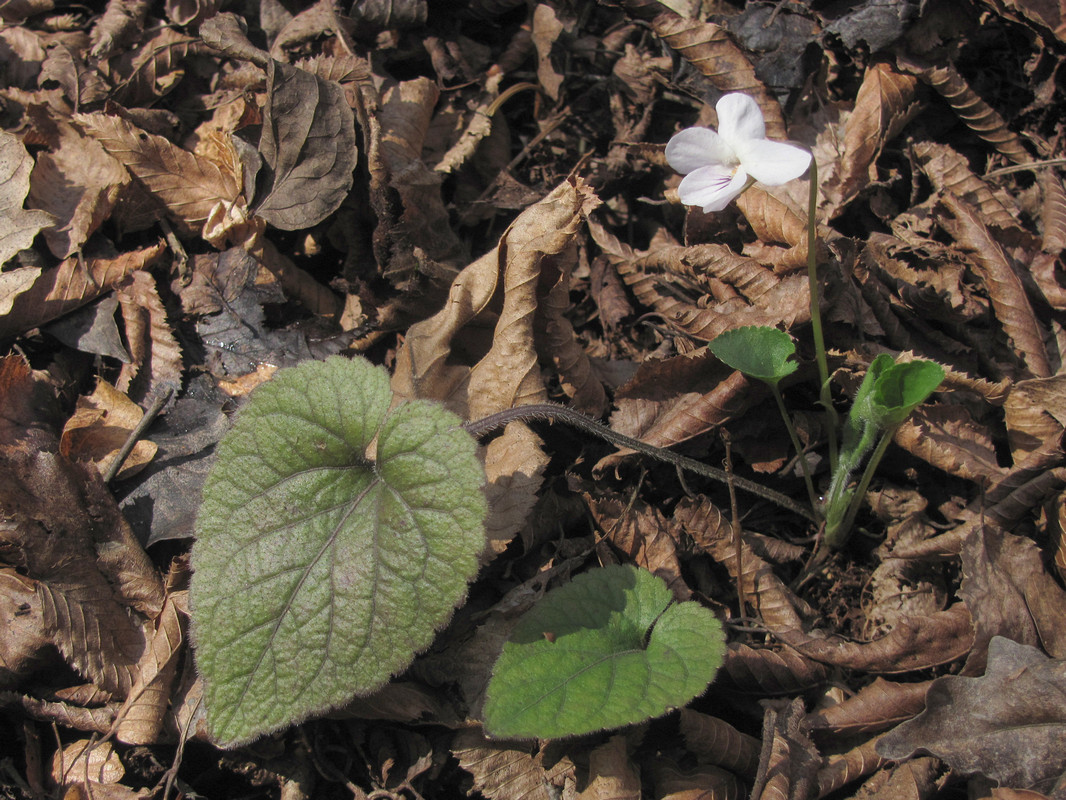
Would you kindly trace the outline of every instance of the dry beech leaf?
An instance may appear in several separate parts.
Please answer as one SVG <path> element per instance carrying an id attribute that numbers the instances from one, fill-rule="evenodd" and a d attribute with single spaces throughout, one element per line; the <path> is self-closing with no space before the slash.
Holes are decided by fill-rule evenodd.
<path id="1" fill-rule="evenodd" d="M 1005 472 L 998 464 L 992 433 L 986 426 L 977 424 L 966 407 L 959 405 L 939 405 L 919 407 L 897 431 L 893 441 L 911 454 L 952 475 L 988 485 L 1002 478 Z"/>
<path id="2" fill-rule="evenodd" d="M 903 762 L 883 768 L 868 779 L 853 795 L 855 800 L 930 800 L 941 786 L 938 780 L 942 774 L 941 762 L 931 757 L 914 757 Z"/>
<path id="3" fill-rule="evenodd" d="M 665 518 L 662 512 L 639 499 L 630 503 L 617 494 L 596 489 L 595 494 L 585 491 L 584 498 L 597 527 L 603 534 L 603 541 L 609 542 L 626 556 L 629 561 L 662 578 L 668 585 L 678 601 L 689 600 L 692 594 L 681 573 L 681 566 L 677 556 L 676 539 L 671 530 L 676 524 Z"/>
<path id="4" fill-rule="evenodd" d="M 1046 253 L 1057 254 L 1066 248 L 1066 189 L 1055 171 L 1048 170 L 1043 173 L 1041 180 L 1044 196 L 1041 220 L 1043 224 L 1042 243 L 1042 248 Z"/>
<path id="5" fill-rule="evenodd" d="M 491 800 L 550 800 L 554 796 L 549 787 L 565 774 L 574 770 L 573 764 L 566 757 L 547 768 L 535 758 L 536 749 L 525 743 L 487 739 L 478 726 L 457 732 L 453 739 L 451 749 L 460 766 L 474 777 L 474 788 Z"/>
<path id="6" fill-rule="evenodd" d="M 756 649 L 743 644 L 729 643 L 721 672 L 740 690 L 754 694 L 776 696 L 802 693 L 814 688 L 824 686 L 830 679 L 830 671 L 825 665 L 789 649 L 779 651 L 766 648 Z"/>
<path id="7" fill-rule="evenodd" d="M 769 631 L 776 634 L 803 630 L 803 621 L 796 609 L 800 601 L 773 571 L 772 567 L 755 554 L 745 542 L 741 544 L 740 580 L 745 596 Z M 701 497 L 692 500 L 685 498 L 679 503 L 674 515 L 694 541 L 717 562 L 725 566 L 734 581 L 738 578 L 737 554 L 732 525 L 721 523 L 721 513 L 708 499 Z"/>
<path id="8" fill-rule="evenodd" d="M 987 670 L 981 678 L 946 676 L 934 681 L 927 696 L 927 710 L 883 736 L 876 748 L 885 757 L 900 760 L 920 749 L 945 761 L 953 770 L 966 775 L 978 774 L 1012 788 L 1050 791 L 1066 769 L 1066 689 L 1066 663 L 1048 658 L 1036 648 L 996 636 L 989 645 Z"/>
<path id="9" fill-rule="evenodd" d="M 1009 130 L 1003 118 L 973 91 L 953 66 L 947 65 L 933 67 L 923 65 L 899 56 L 898 61 L 901 67 L 915 73 L 925 82 L 934 88 L 951 106 L 962 121 L 975 133 L 1016 164 L 1028 162 L 1031 158 L 1016 134 Z"/>
<path id="10" fill-rule="evenodd" d="M 147 272 L 140 270 L 130 274 L 116 289 L 124 322 L 131 362 L 122 366 L 115 388 L 140 402 L 180 389 L 183 365 L 181 350 L 170 326 L 166 320 L 166 311 L 160 299 L 152 276 Z"/>
<path id="11" fill-rule="evenodd" d="M 817 796 L 821 798 L 849 783 L 871 774 L 882 767 L 888 761 L 876 753 L 875 746 L 877 741 L 876 737 L 841 754 L 828 756 L 819 770 L 817 776 L 818 789 Z"/>
<path id="12" fill-rule="evenodd" d="M 91 733 L 107 734 L 111 731 L 120 703 L 105 703 L 87 708 L 71 702 L 42 700 L 38 698 L 6 691 L 0 693 L 0 708 L 17 709 L 31 718 L 48 723 L 52 723 L 75 730 Z M 61 661 L 56 666 L 61 668 Z"/>
<path id="13" fill-rule="evenodd" d="M 925 697 L 931 681 L 912 683 L 897 683 L 878 678 L 854 695 L 840 703 L 814 712 L 808 716 L 808 724 L 813 732 L 826 731 L 850 735 L 876 733 L 887 729 L 915 716 L 925 708 Z"/>
<path id="14" fill-rule="evenodd" d="M 42 269 L 38 267 L 21 267 L 0 272 L 0 319 L 10 314 L 18 297 L 31 288 L 42 274 Z"/>
<path id="15" fill-rule="evenodd" d="M 92 395 L 79 397 L 74 415 L 65 424 L 60 441 L 61 452 L 72 459 L 91 462 L 102 476 L 106 475 L 115 457 L 144 415 L 143 410 L 127 397 L 102 379 L 99 379 Z M 131 477 L 141 470 L 155 455 L 157 447 L 151 440 L 139 439 L 115 478 L 122 480 Z"/>
<path id="16" fill-rule="evenodd" d="M 942 196 L 941 203 L 947 214 L 940 217 L 939 222 L 957 242 L 959 248 L 969 256 L 989 295 L 996 317 L 1017 350 L 1028 374 L 1021 377 L 1049 377 L 1051 372 L 1040 327 L 1020 279 L 1013 269 L 1008 256 L 1000 245 L 991 235 L 977 211 L 971 206 L 949 193 Z"/>
<path id="17" fill-rule="evenodd" d="M 97 71 L 88 68 L 80 56 L 61 43 L 55 43 L 48 49 L 46 57 L 41 67 L 40 82 L 53 81 L 61 86 L 66 96 L 76 110 L 83 106 L 98 104 L 108 96 L 110 88 Z"/>
<path id="18" fill-rule="evenodd" d="M 867 643 L 850 642 L 842 637 L 833 635 L 813 636 L 799 630 L 776 633 L 778 638 L 807 657 L 827 664 L 879 674 L 898 674 L 948 663 L 966 655 L 973 645 L 974 631 L 969 611 L 963 603 L 956 603 L 945 610 L 928 616 L 903 620 L 886 635 Z"/>
<path id="19" fill-rule="evenodd" d="M 136 182 L 164 207 L 173 221 L 187 234 L 201 236 L 205 225 L 219 207 L 229 210 L 243 207 L 244 203 L 241 193 L 241 176 L 219 164 L 197 156 L 176 146 L 163 137 L 145 132 L 121 117 L 96 112 L 91 114 L 76 114 L 74 123 L 102 144 L 106 151 L 124 165 Z"/>
<path id="20" fill-rule="evenodd" d="M 83 135 L 66 121 L 47 117 L 44 111 L 30 111 L 30 117 L 37 116 L 37 130 L 44 129 L 51 149 L 39 154 L 31 177 L 30 202 L 34 207 L 45 211 L 55 218 L 55 223 L 44 230 L 45 241 L 54 255 L 62 259 L 81 249 L 90 236 L 106 221 L 115 207 L 123 189 L 130 179 L 122 165 L 108 154 L 96 140 Z"/>
<path id="21" fill-rule="evenodd" d="M 111 742 L 99 742 L 87 739 L 83 739 L 72 743 L 53 754 L 51 778 L 58 787 L 84 783 L 99 784 L 116 784 L 125 776 L 125 769 Z"/>
<path id="22" fill-rule="evenodd" d="M 544 471 L 551 460 L 544 451 L 542 441 L 523 422 L 511 422 L 501 435 L 495 438 L 485 447 L 486 495 L 490 510 L 485 522 L 487 545 L 481 560 L 486 563 L 505 550 L 515 535 L 523 528 L 536 501 Z"/>
<path id="23" fill-rule="evenodd" d="M 6 131 L 0 131 L 0 265 L 6 263 L 20 251 L 29 248 L 42 228 L 52 224 L 52 217 L 41 211 L 29 211 L 22 208 L 30 188 L 30 177 L 34 162 L 17 136 Z"/>
<path id="24" fill-rule="evenodd" d="M 551 56 L 553 46 L 564 29 L 564 23 L 557 18 L 557 9 L 545 3 L 537 3 L 532 18 L 532 40 L 538 56 L 537 77 L 541 87 L 552 101 L 559 101 L 559 91 L 564 77 L 553 67 Z"/>
<path id="25" fill-rule="evenodd" d="M 165 27 L 150 39 L 134 49 L 127 51 L 110 63 L 110 76 L 115 86 L 110 99 L 127 107 L 146 105 L 170 92 L 184 76 L 186 58 L 204 50 L 198 39 L 185 35 L 170 27 Z"/>
<path id="26" fill-rule="evenodd" d="M 710 765 L 698 767 L 694 770 L 683 770 L 676 764 L 660 756 L 654 759 L 651 766 L 651 782 L 655 788 L 654 797 L 658 800 L 740 800 L 745 796 L 743 784 L 733 775 L 726 771 Z"/>
<path id="27" fill-rule="evenodd" d="M 761 742 L 754 737 L 742 733 L 721 719 L 685 708 L 680 711 L 680 729 L 689 748 L 703 764 L 719 766 L 750 780 L 754 778 L 758 770 Z"/>
<path id="28" fill-rule="evenodd" d="M 917 78 L 898 72 L 892 63 L 885 59 L 876 59 L 867 68 L 857 95 L 854 108 L 845 123 L 844 148 L 841 166 L 832 187 L 828 187 L 834 210 L 842 209 L 864 188 L 877 177 L 876 162 L 885 144 L 896 136 L 919 109 L 915 99 Z"/>
<path id="29" fill-rule="evenodd" d="M 45 630 L 42 605 L 37 590 L 37 581 L 20 574 L 13 568 L 0 568 L 0 612 L 5 620 L 4 635 L 0 639 L 0 687 L 15 686 L 22 677 L 30 674 L 38 667 L 48 665 L 50 655 L 55 656 L 51 646 L 52 639 Z M 61 666 L 55 657 L 51 666 L 56 667 Z M 11 523 L 2 523 L 1 530 Z"/>
<path id="30" fill-rule="evenodd" d="M 663 11 L 652 20 L 652 27 L 656 35 L 707 78 L 722 92 L 742 92 L 756 98 L 765 119 L 767 138 L 781 139 L 787 136 L 780 105 L 756 76 L 754 68 L 739 47 L 734 43 L 727 30 L 719 25 L 687 19 L 659 5 Z"/>
<path id="31" fill-rule="evenodd" d="M 986 223 L 1005 229 L 1018 228 L 1018 221 L 986 182 L 973 173 L 966 158 L 948 145 L 926 141 L 913 144 L 912 150 L 922 171 L 940 194 L 950 193 L 972 205 Z"/>
<path id="32" fill-rule="evenodd" d="M 804 727 L 804 711 L 802 698 L 797 697 L 791 701 L 783 700 L 766 702 L 763 726 L 764 747 L 757 777 L 751 795 L 752 800 L 786 800 L 811 796 L 817 784 L 817 773 L 821 760 Z"/>
<path id="33" fill-rule="evenodd" d="M 98 60 L 105 60 L 120 47 L 131 43 L 144 28 L 144 23 L 149 7 L 147 0 L 108 0 L 107 6 L 103 14 L 98 17 L 91 33 L 92 49 L 89 55 Z"/>
<path id="34" fill-rule="evenodd" d="M 577 800 L 641 800 L 641 782 L 639 773 L 628 751 L 627 737 L 622 733 L 611 737 L 608 741 L 589 752 L 589 779 L 587 788 L 577 795 Z"/>
<path id="35" fill-rule="evenodd" d="M 736 203 L 756 235 L 765 246 L 761 247 L 760 261 L 772 265 L 776 271 L 784 272 L 806 267 L 808 239 L 806 219 L 780 199 L 758 186 L 753 186 L 737 198 Z M 769 244 L 784 244 L 788 249 L 771 248 Z"/>
<path id="36" fill-rule="evenodd" d="M 1062 439 L 1066 424 L 1066 374 L 1049 377 L 1020 381 L 1013 386 L 1004 405 L 1005 422 L 1012 455 L 1016 463 L 1024 462 L 1031 468 L 1057 463 L 1062 455 Z"/>
<path id="37" fill-rule="evenodd" d="M 534 319 L 538 306 L 537 283 L 544 260 L 567 250 L 586 214 L 599 202 L 592 191 L 582 180 L 564 182 L 540 202 L 524 211 L 508 228 L 497 247 L 465 268 L 453 282 L 447 301 L 439 313 L 411 327 L 399 353 L 391 387 L 401 397 L 436 399 L 465 419 L 477 419 L 508 408 L 544 401 L 547 396 L 540 374 L 534 340 Z M 482 354 L 472 366 L 465 366 L 457 356 L 462 352 Z"/>
<path id="38" fill-rule="evenodd" d="M 43 271 L 29 288 L 17 294 L 12 300 L 12 307 L 6 315 L 0 316 L 0 336 L 14 336 L 57 319 L 63 315 L 86 304 L 112 289 L 134 272 L 152 266 L 165 253 L 165 246 L 161 243 L 143 249 L 108 257 L 87 254 L 84 259 L 67 258 L 59 266 Z"/>

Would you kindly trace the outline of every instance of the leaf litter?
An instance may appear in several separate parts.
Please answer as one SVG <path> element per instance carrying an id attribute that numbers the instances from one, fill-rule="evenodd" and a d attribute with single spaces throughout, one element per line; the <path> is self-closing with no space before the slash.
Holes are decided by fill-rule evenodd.
<path id="1" fill-rule="evenodd" d="M 0 4 L 0 182 L 1 490 L 0 699 L 17 733 L 3 744 L 5 796 L 30 797 L 61 788 L 79 796 L 620 798 L 920 795 L 1066 797 L 1065 720 L 1053 699 L 1066 691 L 1066 473 L 1062 455 L 1066 221 L 1061 86 L 1066 20 L 1055 3 L 1010 2 L 613 2 L 313 3 L 220 9 L 212 0 L 63 5 L 32 0 Z M 753 188 L 716 214 L 680 207 L 664 144 L 683 127 L 716 127 L 715 101 L 738 90 L 755 98 L 771 138 L 809 147 L 819 168 L 818 255 L 838 401 L 853 393 L 876 354 L 935 360 L 948 380 L 898 432 L 858 519 L 862 534 L 810 576 L 803 571 L 816 531 L 804 521 L 740 492 L 735 516 L 725 488 L 540 422 L 511 424 L 484 447 L 492 511 L 479 574 L 450 623 L 406 672 L 369 697 L 235 751 L 216 750 L 207 740 L 187 633 L 187 549 L 213 448 L 250 391 L 282 367 L 341 353 L 388 366 L 397 396 L 436 400 L 468 420 L 544 400 L 568 404 L 632 436 L 735 471 L 803 501 L 802 473 L 768 391 L 721 364 L 704 346 L 720 332 L 760 323 L 786 329 L 798 344 L 800 370 L 781 383 L 809 462 L 824 483 L 827 434 L 812 383 L 806 263 L 806 180 Z M 635 564 L 664 578 L 676 598 L 700 601 L 727 624 L 726 661 L 714 685 L 684 709 L 641 725 L 555 742 L 487 739 L 478 725 L 491 665 L 517 620 L 544 592 L 595 565 Z M 125 467 L 104 483 L 116 456 Z"/>

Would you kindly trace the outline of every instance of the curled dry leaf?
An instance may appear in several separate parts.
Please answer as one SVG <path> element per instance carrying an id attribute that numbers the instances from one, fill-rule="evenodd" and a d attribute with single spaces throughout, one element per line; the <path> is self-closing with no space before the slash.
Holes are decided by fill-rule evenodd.
<path id="1" fill-rule="evenodd" d="M 101 475 L 106 475 L 114 459 L 144 415 L 144 411 L 125 395 L 100 378 L 92 394 L 79 397 L 74 415 L 65 424 L 60 441 L 60 451 L 71 459 L 86 461 L 93 464 Z M 123 480 L 138 473 L 155 455 L 157 447 L 151 440 L 139 439 L 117 475 L 117 480 Z"/>
<path id="2" fill-rule="evenodd" d="M 470 773 L 474 779 L 474 788 L 492 800 L 550 800 L 553 795 L 552 788 L 568 774 L 573 775 L 575 766 L 566 757 L 549 766 L 542 763 L 536 757 L 536 748 L 523 743 L 487 739 L 478 726 L 459 731 L 453 738 L 451 749 L 461 768 Z"/>
<path id="3" fill-rule="evenodd" d="M 927 141 L 915 143 L 911 149 L 922 171 L 940 194 L 952 194 L 974 207 L 984 222 L 1005 229 L 1018 229 L 1018 221 L 986 182 L 973 173 L 966 158 L 948 145 Z"/>
<path id="4" fill-rule="evenodd" d="M 680 711 L 680 728 L 686 743 L 702 763 L 719 766 L 750 780 L 754 778 L 758 769 L 761 746 L 761 742 L 756 738 L 740 732 L 724 720 L 686 708 Z"/>
<path id="5" fill-rule="evenodd" d="M 485 564 L 505 550 L 515 535 L 523 528 L 536 501 L 543 474 L 550 460 L 543 448 L 543 442 L 522 422 L 511 422 L 502 433 L 485 447 L 486 495 L 489 505 L 489 514 L 485 521 L 487 544 L 481 559 Z"/>
<path id="6" fill-rule="evenodd" d="M 724 770 L 708 765 L 699 767 L 693 770 L 683 770 L 675 763 L 660 756 L 652 762 L 651 774 L 650 778 L 655 790 L 654 796 L 659 800 L 741 800 L 744 796 L 745 787 L 737 777 Z"/>
<path id="7" fill-rule="evenodd" d="M 1048 170 L 1041 177 L 1044 199 L 1041 216 L 1043 225 L 1042 249 L 1048 253 L 1057 254 L 1066 248 L 1066 190 L 1061 179 L 1054 171 Z"/>
<path id="8" fill-rule="evenodd" d="M 804 727 L 804 711 L 802 699 L 797 697 L 793 700 L 768 701 L 765 706 L 763 725 L 764 746 L 757 776 L 751 795 L 752 800 L 786 800 L 790 798 L 810 796 L 817 785 L 817 774 L 821 760 Z"/>
<path id="9" fill-rule="evenodd" d="M 611 737 L 608 741 L 589 752 L 589 777 L 587 787 L 577 795 L 577 800 L 638 800 L 642 797 L 640 775 L 631 759 L 626 735 L 620 734 Z"/>
<path id="10" fill-rule="evenodd" d="M 818 798 L 824 797 L 832 792 L 881 768 L 888 761 L 875 751 L 876 737 L 843 753 L 827 757 L 817 774 Z"/>
<path id="11" fill-rule="evenodd" d="M 114 784 L 119 782 L 125 774 L 125 769 L 111 742 L 97 742 L 86 738 L 72 743 L 54 753 L 52 760 L 52 769 L 51 778 L 57 786 L 67 786 L 77 784 Z"/>
<path id="12" fill-rule="evenodd" d="M 764 695 L 775 696 L 795 694 L 825 685 L 830 680 L 830 671 L 826 666 L 791 649 L 773 650 L 768 648 L 756 649 L 743 644 L 731 643 L 727 647 L 726 656 L 722 670 L 732 683 L 743 691 Z"/>
<path id="13" fill-rule="evenodd" d="M 116 288 L 124 322 L 131 362 L 123 365 L 115 388 L 140 402 L 163 395 L 172 390 L 176 392 L 180 388 L 183 365 L 181 350 L 166 317 L 166 311 L 160 299 L 152 276 L 147 271 L 139 270 L 132 273 Z"/>
<path id="14" fill-rule="evenodd" d="M 913 683 L 897 683 L 878 678 L 853 696 L 835 705 L 814 712 L 808 716 L 808 725 L 814 732 L 823 731 L 841 732 L 847 734 L 867 734 L 883 731 L 915 716 L 925 708 L 925 697 L 931 681 L 924 681 Z"/>
<path id="15" fill-rule="evenodd" d="M 1004 405 L 1005 422 L 1012 455 L 1016 464 L 1025 462 L 1028 467 L 1036 468 L 1057 463 L 1062 455 L 1062 439 L 1066 424 L 1066 375 L 1057 375 L 1052 377 L 1019 381 L 1011 390 Z"/>
<path id="16" fill-rule="evenodd" d="M 1005 472 L 998 464 L 992 433 L 987 426 L 978 424 L 965 406 L 957 405 L 920 406 L 896 432 L 894 442 L 913 455 L 952 475 L 988 485 L 1002 478 Z"/>
<path id="17" fill-rule="evenodd" d="M 41 211 L 29 211 L 22 208 L 30 189 L 30 177 L 33 166 L 33 160 L 19 139 L 8 131 L 0 131 L 0 265 L 6 263 L 20 251 L 30 247 L 36 235 L 53 221 L 51 216 Z"/>

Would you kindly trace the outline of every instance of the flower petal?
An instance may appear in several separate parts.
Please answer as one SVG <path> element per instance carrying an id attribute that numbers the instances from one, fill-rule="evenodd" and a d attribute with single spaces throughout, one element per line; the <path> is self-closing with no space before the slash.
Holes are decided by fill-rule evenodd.
<path id="1" fill-rule="evenodd" d="M 811 152 L 794 145 L 764 139 L 745 142 L 737 148 L 744 169 L 759 182 L 768 185 L 781 185 L 802 175 L 809 170 Z"/>
<path id="2" fill-rule="evenodd" d="M 682 174 L 686 174 L 710 165 L 728 165 L 731 170 L 739 162 L 734 150 L 714 130 L 700 127 L 692 127 L 681 131 L 673 136 L 667 144 L 665 151 L 666 160 L 674 170 Z"/>
<path id="3" fill-rule="evenodd" d="M 742 167 L 737 168 L 734 174 L 733 170 L 715 166 L 705 166 L 688 174 L 682 181 L 678 188 L 678 195 L 683 204 L 688 205 L 701 206 L 704 212 L 720 211 L 742 192 L 747 182 L 748 176 Z"/>
<path id="4" fill-rule="evenodd" d="M 743 93 L 729 93 L 720 98 L 716 106 L 719 124 L 718 129 L 719 134 L 736 149 L 739 143 L 749 140 L 758 140 L 765 139 L 765 124 L 762 112 L 754 98 Z"/>

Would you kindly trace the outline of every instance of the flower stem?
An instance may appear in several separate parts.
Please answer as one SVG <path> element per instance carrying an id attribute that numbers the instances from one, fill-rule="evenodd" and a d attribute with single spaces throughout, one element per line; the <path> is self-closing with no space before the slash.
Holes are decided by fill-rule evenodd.
<path id="1" fill-rule="evenodd" d="M 820 313 L 820 291 L 817 273 L 817 243 L 816 218 L 818 187 L 818 174 L 816 160 L 812 152 L 809 171 L 810 181 L 808 219 L 808 270 L 810 305 L 810 312 L 815 349 L 815 354 L 819 372 L 820 400 L 828 415 L 828 434 L 831 471 L 836 472 L 838 460 L 836 431 L 838 421 L 832 402 L 826 350 Z"/>
<path id="2" fill-rule="evenodd" d="M 897 425 L 892 428 L 884 431 L 866 466 L 861 479 L 854 493 L 851 497 L 846 513 L 841 523 L 832 530 L 827 527 L 825 537 L 825 544 L 832 549 L 838 549 L 844 545 L 848 538 L 857 513 L 865 497 L 875 471 L 893 438 Z"/>
<path id="3" fill-rule="evenodd" d="M 605 425 L 581 413 L 567 407 L 551 403 L 544 403 L 516 407 L 502 411 L 481 419 L 464 423 L 462 427 L 477 439 L 513 421 L 530 421 L 536 419 L 558 420 L 622 448 L 628 448 L 654 458 L 727 485 L 731 482 L 738 488 L 760 497 L 813 522 L 817 522 L 814 512 L 791 499 L 787 496 L 744 478 L 729 475 L 724 471 L 666 449 L 657 447 L 617 432 Z"/>

